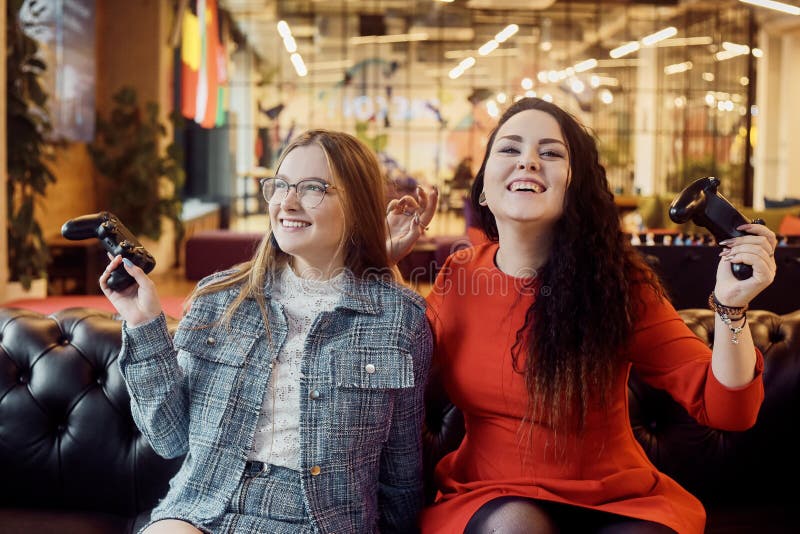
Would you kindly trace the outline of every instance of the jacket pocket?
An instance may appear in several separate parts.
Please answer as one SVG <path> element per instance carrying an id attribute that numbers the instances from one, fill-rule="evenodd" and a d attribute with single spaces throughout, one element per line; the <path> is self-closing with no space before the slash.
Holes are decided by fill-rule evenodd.
<path id="1" fill-rule="evenodd" d="M 240 367 L 244 365 L 247 356 L 250 352 L 257 338 L 250 333 L 246 333 L 222 326 L 215 326 L 208 328 L 199 328 L 195 329 L 180 327 L 174 336 L 174 343 L 176 348 L 186 351 L 194 357 L 200 358 L 208 362 L 224 364 L 230 366 Z"/>
<path id="2" fill-rule="evenodd" d="M 408 351 L 394 347 L 359 347 L 349 350 L 334 350 L 332 365 L 334 377 L 334 385 L 339 388 L 374 389 L 394 389 L 409 388 L 414 386 L 413 358 Z"/>
<path id="3" fill-rule="evenodd" d="M 360 348 L 343 351 L 334 351 L 332 360 L 334 405 L 332 411 L 332 430 L 346 441 L 350 450 L 360 450 L 377 462 L 381 449 L 380 445 L 387 440 L 391 429 L 395 398 L 399 389 L 410 388 L 414 386 L 413 359 L 409 353 L 396 347 L 378 348 Z"/>
<path id="4" fill-rule="evenodd" d="M 181 328 L 175 333 L 174 343 L 177 348 L 186 353 L 188 364 L 187 368 L 190 400 L 190 441 L 205 441 L 212 440 L 223 423 L 223 418 L 230 405 L 242 391 L 242 381 L 247 370 L 245 364 L 257 338 L 253 335 L 221 327 L 187 329 Z"/>

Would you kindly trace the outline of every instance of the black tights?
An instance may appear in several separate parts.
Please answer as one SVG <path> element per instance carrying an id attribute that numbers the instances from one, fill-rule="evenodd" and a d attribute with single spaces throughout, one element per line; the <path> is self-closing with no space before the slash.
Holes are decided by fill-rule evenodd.
<path id="1" fill-rule="evenodd" d="M 463 534 L 554 534 L 561 533 L 628 534 L 676 534 L 673 530 L 662 524 L 564 504 L 541 501 L 522 497 L 501 497 L 486 503 L 472 516 L 465 529 Z"/>

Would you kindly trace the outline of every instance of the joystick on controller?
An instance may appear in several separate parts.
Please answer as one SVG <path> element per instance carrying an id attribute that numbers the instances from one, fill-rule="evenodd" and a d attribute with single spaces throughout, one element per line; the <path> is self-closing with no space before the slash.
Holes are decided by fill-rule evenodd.
<path id="1" fill-rule="evenodd" d="M 114 214 L 105 211 L 99 213 L 81 216 L 66 222 L 62 227 L 61 232 L 64 237 L 71 240 L 81 240 L 91 238 L 98 238 L 106 251 L 113 256 L 120 255 L 141 268 L 145 273 L 149 273 L 155 266 L 155 258 L 143 247 L 130 230 L 126 228 Z M 136 282 L 120 264 L 109 276 L 107 284 L 113 291 L 121 291 Z"/>
<path id="2" fill-rule="evenodd" d="M 673 201 L 669 210 L 670 219 L 675 223 L 682 224 L 690 220 L 699 226 L 707 228 L 718 242 L 732 238 L 750 234 L 736 229 L 741 225 L 750 223 L 725 197 L 718 193 L 717 189 L 720 183 L 716 177 L 705 177 L 697 180 L 685 188 Z M 752 266 L 741 263 L 735 263 L 730 266 L 735 277 L 740 280 L 744 280 L 752 276 Z M 757 224 L 765 224 L 762 219 L 757 219 L 751 222 Z"/>

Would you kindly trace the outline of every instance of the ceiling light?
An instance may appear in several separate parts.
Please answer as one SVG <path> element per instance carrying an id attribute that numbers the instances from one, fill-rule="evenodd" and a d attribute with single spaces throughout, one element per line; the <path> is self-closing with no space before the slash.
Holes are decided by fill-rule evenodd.
<path id="1" fill-rule="evenodd" d="M 291 36 L 291 31 L 287 22 L 282 20 L 277 23 L 277 28 L 279 35 L 283 38 L 287 38 L 285 37 Z"/>
<path id="2" fill-rule="evenodd" d="M 292 63 L 295 69 L 298 76 L 303 77 L 307 75 L 308 73 L 307 69 L 300 54 L 296 53 L 292 53 L 290 57 Z"/>
<path id="3" fill-rule="evenodd" d="M 735 52 L 739 55 L 749 54 L 750 50 L 749 46 L 730 42 L 723 42 L 722 45 L 723 49 L 727 51 Z"/>
<path id="4" fill-rule="evenodd" d="M 712 82 L 715 80 L 715 76 L 713 73 L 709 72 L 706 72 L 702 73 L 702 78 L 703 80 L 708 82 Z"/>
<path id="5" fill-rule="evenodd" d="M 753 56 L 757 58 L 759 58 L 763 57 L 763 50 L 762 50 L 759 48 L 753 48 L 752 51 Z"/>
<path id="6" fill-rule="evenodd" d="M 638 41 L 631 41 L 621 46 L 611 50 L 609 53 L 610 57 L 615 58 L 613 59 L 619 58 L 636 51 L 640 49 L 641 46 Z"/>
<path id="7" fill-rule="evenodd" d="M 502 43 L 519 31 L 519 26 L 516 24 L 511 24 L 506 27 L 497 34 L 496 34 L 495 39 L 498 43 Z"/>
<path id="8" fill-rule="evenodd" d="M 650 46 L 668 38 L 672 37 L 677 34 L 677 29 L 674 27 L 668 27 L 659 31 L 644 37 L 641 39 L 641 43 L 646 46 Z"/>
<path id="9" fill-rule="evenodd" d="M 573 92 L 578 94 L 583 92 L 585 89 L 585 85 L 582 81 L 578 79 L 574 79 L 573 81 L 572 79 L 570 86 Z"/>
<path id="10" fill-rule="evenodd" d="M 533 85 L 533 81 L 529 78 L 526 77 L 521 80 L 521 87 L 526 90 L 528 90 L 532 89 Z"/>
<path id="11" fill-rule="evenodd" d="M 589 59 L 578 63 L 574 67 L 574 72 L 583 72 L 591 69 L 597 66 L 597 59 Z"/>
<path id="12" fill-rule="evenodd" d="M 501 92 L 496 95 L 496 99 L 498 103 L 502 104 L 506 102 L 507 100 L 507 95 L 503 92 Z"/>
<path id="13" fill-rule="evenodd" d="M 610 90 L 606 89 L 604 89 L 599 92 L 599 96 L 601 100 L 604 104 L 609 104 L 613 103 L 614 97 L 613 98 L 613 94 Z"/>
<path id="14" fill-rule="evenodd" d="M 768 8 L 792 15 L 800 15 L 800 7 L 794 6 L 780 2 L 769 0 L 740 0 L 740 2 L 756 6 Z"/>
<path id="15" fill-rule="evenodd" d="M 525 96 L 530 98 L 534 98 L 538 96 L 537 95 L 536 91 L 530 90 L 529 90 L 525 92 Z"/>
<path id="16" fill-rule="evenodd" d="M 493 51 L 498 48 L 499 44 L 494 38 L 484 44 L 478 49 L 478 53 L 482 56 L 486 56 Z"/>
<path id="17" fill-rule="evenodd" d="M 717 52 L 714 56 L 717 61 L 723 61 L 735 57 L 743 55 L 741 52 L 733 50 L 725 50 L 723 51 Z"/>
<path id="18" fill-rule="evenodd" d="M 297 51 L 297 47 L 296 42 L 293 36 L 290 34 L 283 38 L 283 43 L 288 53 L 293 53 Z"/>
<path id="19" fill-rule="evenodd" d="M 669 65 L 664 67 L 664 71 L 665 75 L 669 75 L 681 73 L 689 70 L 694 66 L 690 60 L 685 62 L 676 64 Z"/>

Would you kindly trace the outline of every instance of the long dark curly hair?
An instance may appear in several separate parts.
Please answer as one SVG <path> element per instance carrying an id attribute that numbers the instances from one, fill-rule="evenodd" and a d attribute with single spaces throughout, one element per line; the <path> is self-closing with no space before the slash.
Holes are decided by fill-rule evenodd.
<path id="1" fill-rule="evenodd" d="M 503 115 L 490 137 L 481 167 L 472 186 L 470 201 L 487 236 L 496 242 L 499 238 L 496 220 L 488 207 L 480 205 L 479 196 L 483 189 L 485 168 L 498 130 L 512 116 L 524 110 L 540 110 L 550 115 L 558 122 L 569 151 L 570 179 L 565 196 L 563 213 L 554 226 L 552 243 L 546 264 L 537 272 L 537 282 L 550 291 L 542 291 L 527 312 L 524 324 L 517 334 L 513 359 L 516 370 L 524 374 L 529 398 L 528 414 L 531 422 L 538 420 L 564 430 L 583 430 L 590 403 L 598 402 L 605 408 L 609 403 L 608 394 L 621 351 L 633 332 L 633 319 L 638 303 L 636 285 L 643 283 L 650 286 L 663 298 L 664 292 L 656 276 L 633 248 L 621 229 L 618 212 L 609 188 L 604 167 L 600 164 L 595 138 L 576 118 L 555 105 L 537 98 L 524 98 L 513 104 Z"/>

